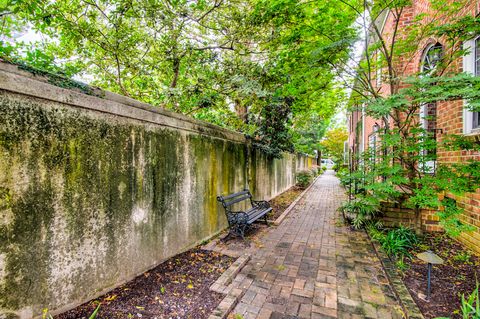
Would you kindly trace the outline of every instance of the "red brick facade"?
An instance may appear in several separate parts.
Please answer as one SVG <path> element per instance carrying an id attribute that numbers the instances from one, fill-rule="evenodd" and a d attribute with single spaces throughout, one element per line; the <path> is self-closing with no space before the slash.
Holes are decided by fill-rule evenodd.
<path id="1" fill-rule="evenodd" d="M 445 134 L 465 134 L 480 139 L 480 132 L 465 131 L 466 121 L 470 119 L 464 109 L 463 101 L 437 103 L 426 110 L 431 114 L 436 113 L 436 124 L 427 123 L 428 127 L 435 125 L 437 133 L 437 139 L 441 140 Z M 457 200 L 457 204 L 464 209 L 463 221 L 475 227 L 475 232 L 463 233 L 460 238 L 463 243 L 480 253 L 480 190 L 473 194 L 467 194 L 463 197 L 456 197 L 450 194 L 448 196 Z M 368 146 L 368 137 L 373 131 L 373 125 L 377 122 L 367 116 L 362 116 L 361 110 L 349 113 L 349 145 L 351 153 L 362 151 L 361 144 L 366 150 Z M 402 57 L 396 60 L 396 68 L 400 76 L 407 76 L 421 71 L 421 62 L 426 48 L 436 43 L 444 44 L 442 39 L 436 39 L 426 38 L 419 46 L 414 55 Z M 424 14 L 438 21 L 446 18 L 439 13 L 434 11 L 430 6 L 430 0 L 413 0 L 413 4 L 404 10 L 401 16 L 399 24 L 400 30 L 408 30 L 408 26 L 413 23 L 416 16 Z M 449 151 L 441 148 L 437 150 L 438 163 L 451 163 L 462 162 L 473 159 L 480 160 L 480 153 L 467 151 Z M 477 16 L 480 11 L 480 0 L 472 0 L 458 12 L 458 16 L 472 15 Z M 429 231 L 438 229 L 436 222 L 437 218 L 433 212 L 424 212 L 422 219 L 422 228 Z M 388 14 L 383 25 L 382 34 L 389 40 L 394 24 L 392 14 Z M 451 68 L 456 71 L 463 71 L 464 58 L 460 58 L 452 64 Z M 383 83 L 380 89 L 381 94 L 390 94 L 388 89 Z M 403 219 L 409 214 L 407 212 L 400 214 Z M 445 53 L 451 48 L 445 47 Z M 393 211 L 397 211 L 401 208 L 394 208 Z M 393 216 L 390 211 L 389 217 Z"/>

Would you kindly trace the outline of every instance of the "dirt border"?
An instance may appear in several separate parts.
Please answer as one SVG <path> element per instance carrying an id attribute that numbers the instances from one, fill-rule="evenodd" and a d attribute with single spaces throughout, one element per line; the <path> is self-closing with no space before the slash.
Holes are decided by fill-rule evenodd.
<path id="1" fill-rule="evenodd" d="M 366 231 L 365 232 L 370 240 L 378 258 L 380 261 L 389 281 L 393 291 L 397 298 L 405 314 L 406 318 L 413 319 L 424 319 L 424 317 L 415 301 L 414 301 L 402 279 L 395 265 L 384 251 L 379 242 L 373 239 L 369 235 Z"/>
<path id="2" fill-rule="evenodd" d="M 285 211 L 272 223 L 277 226 L 280 225 L 290 212 L 295 207 L 298 202 L 306 193 L 306 192 L 310 190 L 310 189 L 314 184 L 323 174 L 322 172 L 322 174 L 317 176 L 307 188 L 285 209 Z"/>

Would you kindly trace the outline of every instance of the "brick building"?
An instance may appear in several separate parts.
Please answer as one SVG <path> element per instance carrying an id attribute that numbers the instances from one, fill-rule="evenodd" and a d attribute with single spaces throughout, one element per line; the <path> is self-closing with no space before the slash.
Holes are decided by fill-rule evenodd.
<path id="1" fill-rule="evenodd" d="M 443 134 L 462 134 L 480 141 L 480 113 L 467 111 L 462 100 L 457 101 L 427 104 L 422 107 L 418 115 L 418 119 L 423 128 L 434 133 L 436 139 L 441 140 Z M 348 125 L 349 135 L 348 144 L 351 166 L 359 165 L 354 159 L 354 155 L 362 152 L 375 145 L 376 141 L 376 131 L 383 125 L 380 121 L 365 115 L 363 107 L 361 105 L 348 114 Z M 442 39 L 426 38 L 417 46 L 418 50 L 408 57 L 399 57 L 396 67 L 399 75 L 403 77 L 428 71 L 435 66 L 439 58 L 450 50 Z M 464 209 L 462 221 L 474 227 L 475 231 L 461 234 L 460 239 L 463 243 L 480 253 L 480 191 L 456 198 L 453 194 L 446 194 L 457 201 L 457 205 Z M 480 76 L 480 33 L 462 44 L 464 48 L 468 49 L 469 53 L 454 61 L 449 68 L 459 72 L 465 71 Z M 420 15 L 441 17 L 431 6 L 429 0 L 413 0 L 411 6 L 404 8 L 402 14 L 398 16 L 398 30 L 404 30 L 413 23 L 417 23 L 415 19 Z M 471 151 L 449 151 L 438 147 L 436 151 L 437 163 L 450 163 L 463 162 L 469 160 L 480 160 L 480 153 Z M 396 16 L 390 12 L 386 12 L 378 17 L 374 23 L 381 33 L 388 40 L 394 29 Z M 389 94 L 389 89 L 382 79 L 382 69 L 373 70 L 371 77 L 372 86 L 377 88 L 379 93 L 383 95 Z M 478 16 L 480 11 L 480 0 L 473 0 L 458 10 L 457 16 Z M 438 230 L 437 219 L 433 212 L 426 212 L 422 213 L 422 229 L 427 230 Z M 428 163 L 433 171 L 437 164 L 434 160 Z M 395 211 L 398 216 L 405 219 L 405 215 L 399 210 Z M 370 60 L 375 60 L 376 56 L 371 56 Z"/>

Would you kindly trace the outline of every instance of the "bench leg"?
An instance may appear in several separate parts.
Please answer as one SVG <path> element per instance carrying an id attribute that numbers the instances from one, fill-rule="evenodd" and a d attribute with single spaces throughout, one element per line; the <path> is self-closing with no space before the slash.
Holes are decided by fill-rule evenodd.
<path id="1" fill-rule="evenodd" d="M 243 225 L 239 226 L 240 236 L 241 236 L 243 241 L 245 241 L 245 232 L 247 225 L 246 223 L 245 225 Z"/>
<path id="2" fill-rule="evenodd" d="M 269 226 L 269 224 L 267 218 L 267 214 L 264 215 L 264 220 L 267 226 Z"/>

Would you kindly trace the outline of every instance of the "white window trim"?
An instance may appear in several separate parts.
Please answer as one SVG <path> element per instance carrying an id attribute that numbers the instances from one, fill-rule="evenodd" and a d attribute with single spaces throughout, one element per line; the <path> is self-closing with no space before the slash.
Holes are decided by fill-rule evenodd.
<path id="1" fill-rule="evenodd" d="M 476 37 L 464 42 L 463 47 L 467 52 L 463 57 L 463 71 L 467 73 L 474 74 L 475 70 L 475 40 L 480 39 L 480 35 Z M 472 134 L 480 134 L 480 128 L 473 129 L 473 112 L 472 112 L 465 108 L 465 102 L 464 100 L 463 117 L 463 132 L 465 135 Z"/>

